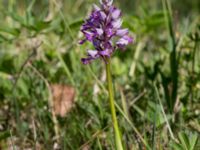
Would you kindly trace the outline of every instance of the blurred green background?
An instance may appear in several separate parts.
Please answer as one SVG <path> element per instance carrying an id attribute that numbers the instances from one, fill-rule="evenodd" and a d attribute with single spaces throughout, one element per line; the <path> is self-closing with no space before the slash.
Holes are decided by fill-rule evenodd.
<path id="1" fill-rule="evenodd" d="M 39 149 L 94 150 L 99 149 L 106 150 L 115 149 L 112 126 L 105 80 L 105 65 L 99 60 L 95 61 L 89 65 L 83 65 L 80 60 L 86 54 L 86 50 L 93 47 L 88 43 L 83 46 L 78 45 L 78 41 L 83 38 L 79 30 L 82 23 L 91 10 L 94 3 L 99 4 L 98 0 L 0 0 L 0 128 L 0 149 Z M 124 146 L 126 150 L 145 149 L 159 149 L 196 150 L 200 149 L 200 21 L 200 0 L 195 0 L 114 0 L 114 5 L 120 8 L 123 13 L 123 26 L 130 29 L 130 33 L 136 41 L 123 52 L 117 51 L 112 58 L 112 70 L 118 118 L 122 132 Z M 70 98 L 70 93 L 63 95 L 63 101 L 70 101 L 69 105 L 73 108 L 66 112 L 64 116 L 57 116 L 51 107 L 56 95 L 50 90 L 55 85 L 62 85 L 75 89 L 75 98 Z"/>

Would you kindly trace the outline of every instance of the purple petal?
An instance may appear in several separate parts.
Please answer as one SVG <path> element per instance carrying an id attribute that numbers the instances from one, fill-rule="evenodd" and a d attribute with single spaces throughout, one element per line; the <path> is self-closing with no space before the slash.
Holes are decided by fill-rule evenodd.
<path id="1" fill-rule="evenodd" d="M 118 29 L 116 32 L 117 37 L 118 36 L 122 36 L 121 37 L 127 34 L 128 34 L 128 29 Z"/>
<path id="2" fill-rule="evenodd" d="M 81 26 L 81 31 L 84 32 L 84 31 L 89 29 L 91 27 L 86 23 Z"/>
<path id="3" fill-rule="evenodd" d="M 96 50 L 100 50 L 101 48 L 100 44 L 101 46 L 101 41 L 97 39 L 95 39 L 92 41 L 94 46 Z"/>
<path id="4" fill-rule="evenodd" d="M 124 39 L 128 40 L 128 43 L 132 43 L 133 42 L 133 38 L 127 35 L 123 37 Z"/>
<path id="5" fill-rule="evenodd" d="M 103 19 L 102 16 L 101 11 L 93 11 L 95 12 L 91 12 L 93 13 L 91 14 L 89 19 L 87 21 L 88 25 L 89 23 L 91 27 L 96 26 L 98 26 L 99 25 L 101 20 Z"/>
<path id="6" fill-rule="evenodd" d="M 87 51 L 88 53 L 88 58 L 82 58 L 81 60 L 83 64 L 87 64 L 91 63 L 91 61 L 100 57 L 98 53 L 98 51 L 94 50 L 89 50 Z"/>
<path id="7" fill-rule="evenodd" d="M 106 15 L 103 11 L 100 11 L 100 13 L 102 20 L 105 20 L 107 16 Z"/>
<path id="8" fill-rule="evenodd" d="M 91 63 L 91 61 L 94 59 L 90 58 L 82 58 L 81 60 L 83 64 L 86 64 L 84 65 Z"/>
<path id="9" fill-rule="evenodd" d="M 107 56 L 110 57 L 111 53 L 109 49 L 107 49 L 103 51 L 99 51 L 99 54 L 103 56 Z"/>
<path id="10" fill-rule="evenodd" d="M 111 28 L 107 28 L 109 29 L 106 29 L 106 35 L 109 37 L 113 36 L 114 33 L 112 29 Z"/>
<path id="11" fill-rule="evenodd" d="M 111 49 L 112 50 L 113 49 L 112 42 L 113 41 L 107 41 L 109 42 L 105 42 L 103 45 L 104 49 Z"/>
<path id="12" fill-rule="evenodd" d="M 86 41 L 86 39 L 82 39 L 84 40 L 80 40 L 79 43 L 81 45 L 85 43 Z"/>
<path id="13" fill-rule="evenodd" d="M 121 11 L 119 9 L 115 8 L 112 13 L 112 18 L 115 19 L 119 18 L 121 14 Z"/>
<path id="14" fill-rule="evenodd" d="M 87 40 L 92 41 L 94 37 L 94 33 L 93 33 L 89 31 L 83 31 L 84 34 Z"/>

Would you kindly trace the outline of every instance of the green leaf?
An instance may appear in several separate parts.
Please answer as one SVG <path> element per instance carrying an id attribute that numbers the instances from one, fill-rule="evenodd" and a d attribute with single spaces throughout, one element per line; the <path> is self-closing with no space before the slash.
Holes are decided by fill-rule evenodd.
<path id="1" fill-rule="evenodd" d="M 182 132 L 178 134 L 178 136 L 180 140 L 181 144 L 183 144 L 184 148 L 187 150 L 189 150 L 190 144 L 189 145 L 189 140 L 186 134 Z"/>
<path id="2" fill-rule="evenodd" d="M 6 139 L 6 138 L 10 137 L 10 132 L 8 131 L 2 131 L 4 132 L 0 132 L 0 141 Z"/>
<path id="3" fill-rule="evenodd" d="M 77 20 L 69 24 L 69 28 L 71 29 L 78 28 L 84 23 L 84 20 L 82 19 L 78 19 L 80 20 Z"/>
<path id="4" fill-rule="evenodd" d="M 197 143 L 198 139 L 198 135 L 197 134 L 193 134 L 190 138 L 190 150 L 195 150 L 195 147 Z"/>
<path id="5" fill-rule="evenodd" d="M 19 15 L 15 12 L 9 12 L 8 15 L 15 21 L 21 24 L 21 25 L 25 25 L 25 22 L 24 18 Z"/>
<path id="6" fill-rule="evenodd" d="M 30 28 L 38 32 L 49 27 L 50 23 L 51 22 L 39 21 L 34 24 L 35 25 L 30 26 Z"/>
<path id="7" fill-rule="evenodd" d="M 181 145 L 177 143 L 173 143 L 173 145 L 172 146 L 174 150 L 185 150 Z"/>
<path id="8" fill-rule="evenodd" d="M 29 93 L 27 85 L 24 80 L 20 79 L 19 78 L 17 85 L 18 83 L 17 87 L 19 88 L 19 94 L 22 95 L 26 96 L 27 98 L 29 95 Z"/>
<path id="9" fill-rule="evenodd" d="M 12 28 L 5 26 L 0 26 L 0 32 L 8 33 L 14 36 L 19 36 L 20 32 L 20 30 L 16 28 Z"/>
<path id="10" fill-rule="evenodd" d="M 11 77 L 12 76 L 4 72 L 0 72 L 0 79 L 10 79 Z"/>
<path id="11" fill-rule="evenodd" d="M 4 36 L 0 34 L 0 43 L 7 41 L 9 40 Z"/>

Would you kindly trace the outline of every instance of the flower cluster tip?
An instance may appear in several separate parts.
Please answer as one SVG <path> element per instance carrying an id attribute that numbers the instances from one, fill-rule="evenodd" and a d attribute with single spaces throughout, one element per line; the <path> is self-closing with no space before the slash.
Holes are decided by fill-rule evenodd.
<path id="1" fill-rule="evenodd" d="M 129 31 L 130 30 L 121 28 L 122 25 L 121 12 L 119 9 L 112 5 L 113 1 L 114 0 L 100 0 L 101 7 L 100 5 L 100 7 L 94 4 L 92 12 L 89 17 L 85 21 L 81 28 L 81 32 L 83 33 L 85 38 L 79 42 L 79 44 L 83 44 L 87 41 L 91 42 L 94 46 L 94 50 L 87 50 L 87 58 L 82 58 L 83 65 L 84 64 L 89 64 L 92 60 L 100 58 L 102 58 L 105 62 L 107 57 L 108 59 L 115 51 L 118 48 L 123 50 L 127 45 L 133 41 L 133 38 L 128 35 Z"/>

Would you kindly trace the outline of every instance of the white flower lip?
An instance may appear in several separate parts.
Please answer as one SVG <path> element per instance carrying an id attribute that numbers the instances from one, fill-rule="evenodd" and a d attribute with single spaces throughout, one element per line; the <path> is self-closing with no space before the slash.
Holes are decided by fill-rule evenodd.
<path id="1" fill-rule="evenodd" d="M 121 38 L 117 43 L 117 44 L 126 45 L 128 44 L 128 40 L 127 40 L 123 38 Z"/>
<path id="2" fill-rule="evenodd" d="M 100 4 L 104 5 L 102 4 L 108 4 L 106 5 L 111 6 L 113 2 L 113 0 L 99 0 L 100 2 Z"/>
<path id="3" fill-rule="evenodd" d="M 99 53 L 95 50 L 89 50 L 87 51 L 89 56 L 94 57 Z"/>
<path id="4" fill-rule="evenodd" d="M 120 36 L 124 36 L 124 35 L 128 34 L 128 29 L 127 28 L 125 29 L 120 29 L 116 31 L 116 35 Z"/>
<path id="5" fill-rule="evenodd" d="M 103 29 L 99 28 L 96 29 L 98 35 L 100 35 L 100 37 L 103 33 Z"/>
<path id="6" fill-rule="evenodd" d="M 120 19 L 118 19 L 111 24 L 114 26 L 112 27 L 117 29 L 120 28 L 122 24 L 122 20 Z"/>

